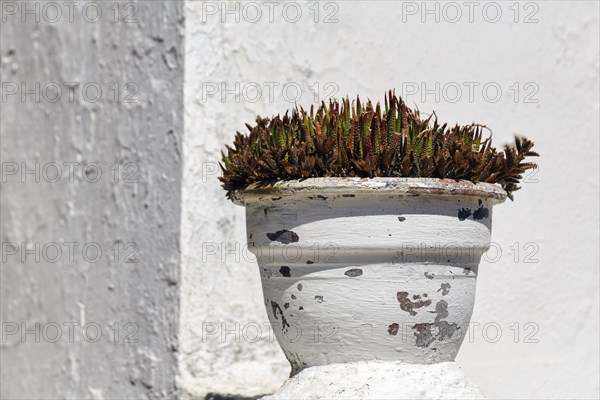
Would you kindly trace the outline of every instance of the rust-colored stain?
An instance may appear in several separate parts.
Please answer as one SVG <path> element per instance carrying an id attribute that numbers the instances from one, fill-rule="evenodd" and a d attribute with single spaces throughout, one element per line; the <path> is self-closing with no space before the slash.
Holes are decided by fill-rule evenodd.
<path id="1" fill-rule="evenodd" d="M 399 328 L 399 324 L 397 323 L 393 323 L 389 325 L 388 330 L 389 335 L 394 336 L 397 334 Z"/>
<path id="2" fill-rule="evenodd" d="M 400 308 L 404 311 L 408 312 L 412 317 L 418 313 L 413 310 L 428 306 L 433 302 L 430 300 L 419 300 L 414 302 L 410 300 L 408 292 L 397 292 L 397 299 L 400 304 Z"/>

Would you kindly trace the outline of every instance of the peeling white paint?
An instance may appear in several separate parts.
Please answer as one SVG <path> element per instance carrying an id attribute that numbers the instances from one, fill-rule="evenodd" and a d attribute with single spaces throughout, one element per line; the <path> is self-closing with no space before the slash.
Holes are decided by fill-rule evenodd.
<path id="1" fill-rule="evenodd" d="M 318 178 L 278 183 L 273 186 L 252 187 L 236 194 L 237 201 L 245 205 L 248 243 L 259 264 L 266 308 L 277 339 L 292 367 L 292 376 L 307 368 L 331 364 L 365 361 L 430 364 L 453 361 L 468 330 L 474 303 L 477 270 L 481 257 L 490 245 L 492 207 L 507 197 L 499 186 L 432 179 L 402 179 L 392 178 L 358 179 Z"/>

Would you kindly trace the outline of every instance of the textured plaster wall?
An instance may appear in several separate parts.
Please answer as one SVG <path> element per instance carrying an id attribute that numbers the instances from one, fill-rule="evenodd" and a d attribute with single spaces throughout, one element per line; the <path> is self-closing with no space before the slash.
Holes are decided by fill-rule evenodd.
<path id="1" fill-rule="evenodd" d="M 186 2 L 186 38 L 184 171 L 182 228 L 181 369 L 183 389 L 198 395 L 213 392 L 252 395 L 273 390 L 284 380 L 287 370 L 283 354 L 266 337 L 253 344 L 237 332 L 222 337 L 202 331 L 202 323 L 225 323 L 235 331 L 235 323 L 266 322 L 256 265 L 221 251 L 244 243 L 244 212 L 224 199 L 213 168 L 222 147 L 257 114 L 272 115 L 294 105 L 283 96 L 282 85 L 293 82 L 303 89 L 297 103 L 306 106 L 314 101 L 315 88 L 320 88 L 319 99 L 330 93 L 379 99 L 388 87 L 403 92 L 407 101 L 425 112 L 436 110 L 441 120 L 460 123 L 481 122 L 493 128 L 497 145 L 510 140 L 515 132 L 533 137 L 542 156 L 538 173 L 529 176 L 515 200 L 495 208 L 493 238 L 501 253 L 490 252 L 480 269 L 473 330 L 458 356 L 458 363 L 490 398 L 598 398 L 598 376 L 598 264 L 598 244 L 599 10 L 596 2 L 542 2 L 514 4 L 510 2 L 478 3 L 469 21 L 469 8 L 458 1 L 462 17 L 455 22 L 457 13 L 438 2 L 427 3 L 433 14 L 425 14 L 422 2 L 364 1 L 320 4 L 319 23 L 315 23 L 314 2 L 301 3 L 303 14 L 298 22 L 291 8 L 284 19 L 281 4 L 269 22 L 268 7 L 258 3 L 263 15 L 257 23 L 255 10 L 239 8 L 239 23 L 235 14 L 221 15 L 223 4 L 203 9 L 200 2 Z M 223 87 L 236 91 L 236 83 L 248 90 L 237 98 L 231 93 L 221 97 Z M 255 82 L 262 88 L 262 95 L 256 98 Z M 338 22 L 322 23 L 327 15 Z M 229 10 L 235 10 L 235 2 L 227 2 Z M 297 97 L 290 88 L 288 100 Z M 268 85 L 275 88 L 270 99 Z"/>
<path id="2" fill-rule="evenodd" d="M 103 336 L 96 344 L 82 340 L 79 329 L 72 344 L 63 325 L 63 339 L 55 343 L 12 334 L 0 343 L 2 398 L 174 398 L 177 384 L 186 397 L 203 398 L 208 392 L 252 396 L 273 391 L 285 380 L 290 368 L 267 327 L 257 267 L 245 249 L 244 211 L 225 200 L 216 177 L 220 149 L 257 114 L 271 115 L 297 104 L 306 106 L 331 94 L 381 98 L 385 89 L 396 87 L 408 102 L 449 122 L 482 122 L 493 127 L 496 143 L 508 141 L 515 132 L 533 137 L 542 156 L 537 174 L 530 175 L 515 200 L 495 208 L 493 240 L 497 245 L 480 267 L 472 340 L 468 337 L 457 359 L 462 369 L 491 398 L 598 398 L 598 242 L 599 10 L 596 2 L 477 3 L 470 20 L 469 7 L 458 1 L 461 17 L 444 3 L 424 3 L 391 1 L 302 2 L 300 17 L 295 6 L 276 5 L 271 23 L 267 4 L 256 2 L 262 15 L 256 23 L 256 8 L 243 8 L 240 2 L 138 2 L 137 23 L 114 23 L 114 4 L 102 3 L 104 18 L 93 24 L 76 17 L 74 22 L 2 22 L 0 44 L 2 83 L 68 82 L 99 83 L 106 94 L 95 104 L 78 96 L 69 103 L 67 89 L 57 103 L 13 95 L 0 103 L 3 173 L 9 163 L 28 164 L 99 162 L 104 175 L 95 183 L 88 183 L 77 168 L 72 183 L 65 167 L 59 183 L 35 182 L 34 175 L 7 175 L 1 190 L 2 243 L 98 243 L 106 256 L 96 263 L 86 262 L 79 251 L 72 262 L 64 254 L 57 263 L 10 255 L 0 270 L 2 322 L 33 324 L 98 323 Z M 138 183 L 115 182 L 111 165 L 132 162 L 139 168 Z M 136 243 L 138 263 L 124 263 L 124 243 Z M 138 343 L 124 343 L 126 322 L 136 323 Z M 127 81 L 138 84 L 137 103 L 125 103 Z M 107 256 L 115 242 L 121 243 L 119 262 Z M 122 89 L 117 102 L 108 87 L 115 83 Z M 120 337 L 116 341 L 108 324 L 118 322 Z M 259 339 L 247 328 L 261 326 Z M 220 15 L 225 3 L 233 13 Z M 121 8 L 120 21 L 132 10 Z"/>
<path id="3" fill-rule="evenodd" d="M 251 51 L 244 47 L 246 40 L 234 26 L 226 26 L 215 20 L 202 23 L 202 2 L 186 2 L 185 99 L 184 171 L 182 201 L 181 250 L 182 248 L 180 335 L 180 362 L 181 386 L 184 393 L 193 396 L 202 397 L 208 393 L 258 395 L 274 391 L 289 374 L 289 366 L 268 328 L 268 319 L 263 304 L 258 269 L 244 249 L 245 227 L 244 210 L 227 201 L 217 179 L 218 162 L 223 144 L 231 139 L 231 133 L 243 126 L 243 121 L 252 120 L 257 110 L 266 111 L 264 104 L 227 103 L 212 99 L 203 100 L 202 83 L 213 82 L 239 81 L 245 77 L 238 62 L 253 64 L 252 59 L 244 59 Z M 241 333 L 248 324 L 258 324 L 263 333 L 254 344 L 244 340 Z"/>
<path id="4" fill-rule="evenodd" d="M 4 336 L 1 345 L 1 397 L 13 399 L 70 398 L 173 399 L 175 390 L 178 312 L 179 236 L 181 201 L 183 106 L 183 8 L 182 2 L 137 2 L 136 22 L 122 23 L 132 10 L 117 2 L 120 13 L 115 23 L 114 2 L 101 2 L 102 17 L 95 23 L 82 19 L 82 2 L 69 23 L 67 7 L 62 8 L 62 19 L 51 23 L 38 12 L 39 24 L 31 14 L 23 23 L 20 15 L 3 14 L 0 48 L 2 83 L 25 83 L 29 89 L 55 82 L 64 89 L 57 102 L 52 87 L 36 101 L 35 94 L 7 96 L 1 103 L 2 164 L 5 173 L 10 163 L 25 164 L 30 170 L 39 162 L 38 183 L 34 174 L 4 176 L 1 194 L 2 242 L 28 243 L 30 248 L 39 243 L 39 263 L 34 256 L 7 255 L 1 266 L 1 317 Z M 63 163 L 98 163 L 103 173 L 97 181 L 93 170 L 84 178 L 81 167 L 75 166 L 71 175 Z M 94 242 L 104 253 L 98 262 L 86 262 L 82 255 L 82 246 Z M 33 331 L 40 322 L 39 343 L 34 335 L 9 334 L 3 329 L 13 323 Z M 98 334 L 92 326 L 84 337 L 80 327 L 74 325 L 71 343 L 68 324 L 97 324 L 102 330 L 98 342 L 87 342 Z M 92 102 L 96 95 L 92 88 L 84 99 L 81 88 L 87 84 L 98 84 L 104 92 L 99 101 Z M 42 169 L 52 161 L 63 167 L 61 180 L 51 184 L 44 176 L 54 179 L 56 169 Z M 48 262 L 56 256 L 55 249 L 44 255 L 42 247 L 55 242 L 64 250 L 56 262 Z M 136 103 L 125 102 L 130 90 L 123 90 L 127 82 L 137 83 Z M 122 262 L 133 248 L 124 249 L 126 243 L 137 244 L 136 263 Z M 72 102 L 62 82 L 80 82 Z M 72 261 L 69 257 L 66 242 L 77 242 Z M 110 167 L 117 163 L 122 167 L 118 183 Z M 52 344 L 56 334 L 56 324 L 62 329 L 62 338 Z M 122 182 L 135 168 L 134 183 Z M 110 89 L 115 83 L 122 89 L 119 95 Z M 138 343 L 126 343 L 126 335 L 136 330 L 130 338 Z M 120 256 L 114 256 L 115 241 L 120 249 Z M 27 2 L 32 9 L 44 2 Z M 88 258 L 96 258 L 94 244 Z M 3 246 L 3 256 L 13 251 Z M 97 18 L 90 9 L 89 20 Z"/>

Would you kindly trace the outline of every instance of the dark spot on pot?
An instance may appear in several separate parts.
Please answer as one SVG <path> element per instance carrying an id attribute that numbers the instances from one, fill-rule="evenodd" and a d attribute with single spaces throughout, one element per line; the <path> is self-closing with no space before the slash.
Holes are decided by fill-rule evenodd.
<path id="1" fill-rule="evenodd" d="M 427 273 L 429 272 L 425 272 L 424 275 L 427 279 L 434 279 L 434 275 L 432 274 Z"/>
<path id="2" fill-rule="evenodd" d="M 419 300 L 414 302 L 410 300 L 408 296 L 409 296 L 408 292 L 397 292 L 397 299 L 400 304 L 400 308 L 404 311 L 408 312 L 411 316 L 418 315 L 414 310 L 420 308 L 429 306 L 433 302 L 430 300 L 425 300 L 427 301 Z"/>
<path id="3" fill-rule="evenodd" d="M 270 200 L 275 201 L 282 199 L 282 197 L 274 197 Z"/>
<path id="4" fill-rule="evenodd" d="M 355 197 L 355 195 L 353 194 L 342 194 L 342 197 Z"/>
<path id="5" fill-rule="evenodd" d="M 447 318 L 449 314 L 448 311 L 448 303 L 444 300 L 440 300 L 440 301 L 436 303 L 436 307 L 435 314 L 436 312 L 435 322 L 433 323 L 437 323 L 443 319 Z"/>
<path id="6" fill-rule="evenodd" d="M 310 196 L 307 198 L 312 199 L 317 199 L 326 200 L 327 198 L 327 197 L 322 195 L 318 195 L 316 196 Z"/>
<path id="7" fill-rule="evenodd" d="M 421 296 L 417 294 L 416 294 L 414 295 L 413 296 L 413 300 L 416 300 L 421 298 Z"/>
<path id="8" fill-rule="evenodd" d="M 266 208 L 264 208 L 264 214 L 266 217 L 268 213 L 268 209 Z"/>
<path id="9" fill-rule="evenodd" d="M 294 300 L 298 298 L 293 294 L 292 293 L 291 298 Z"/>
<path id="10" fill-rule="evenodd" d="M 471 209 L 467 208 L 462 208 L 458 210 L 458 219 L 461 221 L 463 221 L 468 218 L 471 214 Z"/>
<path id="11" fill-rule="evenodd" d="M 423 296 L 424 297 L 428 297 L 428 294 L 424 293 Z"/>
<path id="12" fill-rule="evenodd" d="M 305 309 L 301 306 L 300 305 L 299 310 L 303 310 Z"/>
<path id="13" fill-rule="evenodd" d="M 308 260 L 307 259 L 306 264 L 314 264 L 314 261 Z"/>
<path id="14" fill-rule="evenodd" d="M 389 325 L 388 330 L 389 335 L 394 336 L 397 334 L 399 328 L 399 324 L 397 323 L 391 323 L 393 324 Z"/>
<path id="15" fill-rule="evenodd" d="M 349 277 L 357 277 L 362 275 L 363 273 L 362 269 L 361 269 L 355 268 L 357 269 L 350 269 L 348 270 L 343 274 Z"/>
<path id="16" fill-rule="evenodd" d="M 282 275 L 282 276 L 286 277 L 290 277 L 291 276 L 290 272 L 290 268 L 286 266 L 282 266 L 279 271 Z"/>
<path id="17" fill-rule="evenodd" d="M 451 324 L 446 321 L 440 321 L 438 325 L 438 330 L 437 339 L 441 341 L 445 339 L 446 337 L 450 339 L 459 328 L 458 327 L 455 323 Z"/>
<path id="18" fill-rule="evenodd" d="M 489 209 L 485 207 L 484 208 L 482 204 L 480 199 L 480 205 L 478 209 L 473 213 L 473 219 L 476 220 L 481 220 L 481 219 L 489 217 Z"/>
<path id="19" fill-rule="evenodd" d="M 416 347 L 427 347 L 432 344 L 435 340 L 432 335 L 431 328 L 433 324 L 427 323 L 420 323 L 415 325 L 411 328 L 415 331 L 414 334 L 416 341 Z"/>
<path id="20" fill-rule="evenodd" d="M 253 235 L 254 234 L 250 234 L 249 237 L 249 239 L 252 239 Z"/>
<path id="21" fill-rule="evenodd" d="M 268 238 L 272 241 L 277 241 L 283 244 L 288 244 L 299 241 L 299 237 L 295 232 L 291 231 L 284 229 L 285 230 L 281 230 L 274 233 L 268 233 L 266 234 Z"/>
<path id="22" fill-rule="evenodd" d="M 319 295 L 317 295 L 313 298 L 319 303 L 321 303 L 325 300 L 323 300 L 323 296 Z"/>
<path id="23" fill-rule="evenodd" d="M 414 335 L 416 339 L 416 346 L 421 347 L 427 347 L 436 340 L 442 341 L 446 338 L 451 338 L 460 327 L 455 323 L 451 324 L 444 320 L 449 314 L 447 309 L 448 303 L 441 299 L 436 305 L 436 317 L 434 323 L 425 323 L 415 324 L 412 329 L 414 330 Z M 435 331 L 432 329 L 437 328 Z"/>
<path id="24" fill-rule="evenodd" d="M 448 283 L 442 283 L 440 289 L 438 289 L 437 292 L 440 292 L 441 289 L 442 292 L 442 296 L 443 296 L 447 295 L 450 291 L 451 285 Z"/>
<path id="25" fill-rule="evenodd" d="M 278 315 L 281 316 L 282 325 L 283 329 L 287 328 L 291 327 L 290 326 L 287 321 L 280 306 L 275 302 L 271 300 L 271 305 L 273 314 L 275 319 L 277 320 L 279 319 Z"/>
<path id="26" fill-rule="evenodd" d="M 297 287 L 298 290 L 301 291 L 302 291 L 303 286 L 301 285 L 303 284 L 298 284 Z"/>
<path id="27" fill-rule="evenodd" d="M 289 303 L 284 303 L 284 308 L 287 309 L 289 308 Z"/>
<path id="28" fill-rule="evenodd" d="M 406 218 L 401 216 L 399 216 L 398 219 L 401 223 L 402 222 L 406 220 Z"/>
<path id="29" fill-rule="evenodd" d="M 463 268 L 463 274 L 465 275 L 469 275 L 469 274 L 471 270 L 472 269 L 467 268 Z"/>
<path id="30" fill-rule="evenodd" d="M 263 271 L 262 276 L 264 276 L 268 279 L 270 279 L 272 275 L 273 271 L 271 269 L 263 268 Z"/>

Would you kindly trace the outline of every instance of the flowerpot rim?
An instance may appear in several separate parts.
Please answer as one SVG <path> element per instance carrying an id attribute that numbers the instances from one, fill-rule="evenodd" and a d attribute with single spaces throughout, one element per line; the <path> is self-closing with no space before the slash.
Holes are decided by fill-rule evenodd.
<path id="1" fill-rule="evenodd" d="M 456 196 L 463 197 L 476 197 L 480 199 L 485 199 L 495 204 L 503 203 L 507 197 L 507 193 L 500 185 L 480 182 L 475 183 L 465 180 L 430 178 L 384 177 L 371 178 L 349 177 L 320 177 L 297 180 L 283 180 L 253 183 L 242 189 L 234 191 L 232 200 L 235 204 L 244 206 L 256 201 L 270 197 L 279 198 L 303 194 L 310 194 L 323 196 L 348 195 L 355 195 L 360 194 L 363 199 L 366 194 L 374 195 L 417 196 L 423 195 L 427 196 L 444 197 Z"/>

